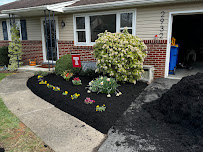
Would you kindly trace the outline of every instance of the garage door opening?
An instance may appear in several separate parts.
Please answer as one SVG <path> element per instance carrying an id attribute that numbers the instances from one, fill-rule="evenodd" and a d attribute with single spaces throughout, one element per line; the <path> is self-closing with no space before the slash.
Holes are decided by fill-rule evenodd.
<path id="1" fill-rule="evenodd" d="M 168 71 L 173 74 L 169 74 L 170 77 L 182 78 L 182 77 L 190 75 L 195 74 L 198 72 L 203 72 L 203 14 L 195 14 L 193 15 L 174 15 L 173 17 L 172 30 L 172 35 L 176 40 L 176 48 L 178 45 L 177 52 L 177 60 L 173 59 L 173 60 L 170 59 L 170 64 L 172 63 L 171 62 L 175 62 L 176 67 L 173 72 L 172 70 Z"/>

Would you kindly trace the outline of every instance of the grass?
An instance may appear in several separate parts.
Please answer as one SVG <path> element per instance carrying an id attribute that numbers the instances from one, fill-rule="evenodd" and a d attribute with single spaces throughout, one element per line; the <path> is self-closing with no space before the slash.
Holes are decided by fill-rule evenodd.
<path id="1" fill-rule="evenodd" d="M 4 151 L 13 152 L 54 152 L 50 148 L 46 146 L 44 142 L 38 137 L 28 128 L 13 114 L 10 112 L 3 102 L 1 98 L 0 100 L 0 148 L 4 148 L 6 150 Z M 11 73 L 0 73 L 0 81 L 4 78 L 9 75 L 11 75 Z"/>

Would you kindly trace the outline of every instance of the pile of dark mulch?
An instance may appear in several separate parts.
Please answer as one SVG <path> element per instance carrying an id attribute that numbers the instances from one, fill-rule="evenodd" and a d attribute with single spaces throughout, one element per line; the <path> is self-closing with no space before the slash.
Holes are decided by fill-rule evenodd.
<path id="1" fill-rule="evenodd" d="M 168 123 L 171 124 L 179 124 L 184 127 L 189 129 L 191 132 L 196 133 L 199 135 L 203 136 L 203 73 L 197 73 L 196 75 L 185 77 L 175 85 L 158 100 L 148 104 L 146 104 L 142 107 L 146 110 L 156 119 L 159 120 L 163 120 Z"/>
<path id="2" fill-rule="evenodd" d="M 100 94 L 94 93 L 88 94 L 86 88 L 88 84 L 95 77 L 79 76 L 82 81 L 82 86 L 73 86 L 71 78 L 70 81 L 66 81 L 60 76 L 54 74 L 50 74 L 44 77 L 44 78 L 48 83 L 61 88 L 62 91 L 56 92 L 51 89 L 47 88 L 46 85 L 39 85 L 36 75 L 32 77 L 27 81 L 27 85 L 31 90 L 35 94 L 63 111 L 68 113 L 83 121 L 89 125 L 102 132 L 106 134 L 111 127 L 116 121 L 127 109 L 130 105 L 136 98 L 139 94 L 148 84 L 141 82 L 137 82 L 137 85 L 127 83 L 122 85 L 118 89 L 122 92 L 121 96 L 117 97 L 113 93 L 111 98 L 107 98 L 105 94 Z M 96 112 L 96 106 L 98 105 L 102 106 L 104 103 L 106 106 L 106 112 Z M 83 100 L 87 97 L 91 97 L 90 98 L 96 101 L 96 103 L 89 105 L 85 104 Z M 81 94 L 79 98 L 75 100 L 71 100 L 70 95 L 75 94 L 73 93 L 77 93 Z M 63 96 L 62 93 L 64 90 L 69 92 L 68 96 Z"/>

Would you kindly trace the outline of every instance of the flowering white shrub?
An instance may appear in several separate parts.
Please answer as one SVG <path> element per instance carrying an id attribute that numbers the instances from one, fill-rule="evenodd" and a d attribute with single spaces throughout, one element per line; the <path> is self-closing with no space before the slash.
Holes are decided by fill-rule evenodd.
<path id="1" fill-rule="evenodd" d="M 141 39 L 134 36 L 128 33 L 127 29 L 125 28 L 123 32 L 124 33 L 112 33 L 105 31 L 104 33 L 100 33 L 95 45 L 94 46 L 94 54 L 97 60 L 97 67 L 96 72 L 103 72 L 104 74 L 108 74 L 111 76 L 115 77 L 117 81 L 121 81 L 133 83 L 135 84 L 137 80 L 141 78 L 141 75 L 143 71 L 143 66 L 144 58 L 146 57 L 147 53 L 146 51 L 147 47 Z"/>

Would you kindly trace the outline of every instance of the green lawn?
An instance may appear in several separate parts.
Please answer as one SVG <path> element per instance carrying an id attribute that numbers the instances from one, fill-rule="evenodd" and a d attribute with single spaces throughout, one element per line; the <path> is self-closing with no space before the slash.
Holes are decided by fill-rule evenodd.
<path id="1" fill-rule="evenodd" d="M 52 152 L 54 151 L 49 148 L 50 147 L 44 146 L 44 142 L 38 137 L 28 128 L 13 114 L 10 112 L 3 102 L 1 98 L 0 99 L 0 148 L 4 148 L 6 152 Z M 11 75 L 11 73 L 0 73 L 0 81 L 4 78 L 9 75 Z"/>

